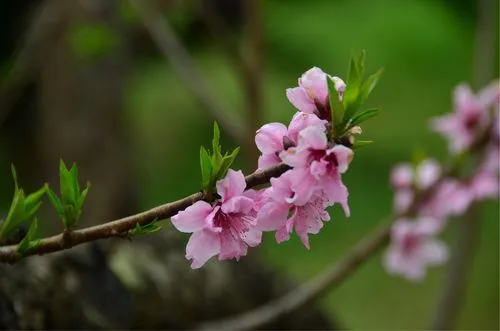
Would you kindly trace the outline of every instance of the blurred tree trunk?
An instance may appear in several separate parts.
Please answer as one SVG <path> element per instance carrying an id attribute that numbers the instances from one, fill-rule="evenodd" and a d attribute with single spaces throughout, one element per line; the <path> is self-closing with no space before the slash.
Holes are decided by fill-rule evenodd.
<path id="1" fill-rule="evenodd" d="M 228 316 L 254 308 L 290 290 L 294 285 L 250 255 L 239 263 L 210 261 L 202 270 L 192 271 L 185 257 L 185 239 L 178 233 L 168 228 L 160 234 L 137 239 L 133 242 L 113 240 L 81 246 L 68 251 L 42 257 L 32 257 L 12 266 L 0 264 L 0 329 L 190 329 L 200 322 Z M 122 97 L 128 71 L 132 64 L 131 45 L 127 44 L 127 29 L 117 13 L 118 1 L 84 0 L 47 0 L 58 7 L 62 16 L 57 21 L 59 32 L 33 56 L 44 53 L 43 60 L 35 75 L 33 83 L 16 105 L 6 125 L 9 143 L 15 144 L 16 164 L 23 165 L 22 180 L 32 175 L 31 186 L 48 181 L 58 191 L 58 162 L 61 157 L 66 163 L 77 162 L 81 178 L 91 180 L 92 186 L 80 225 L 85 226 L 119 217 L 135 211 L 133 164 L 127 139 Z M 332 325 L 315 305 L 309 305 L 298 313 L 265 326 L 274 329 L 329 329 Z M 102 38 L 111 38 L 112 47 L 103 52 L 98 46 Z M 89 54 L 78 45 L 84 38 L 94 52 Z M 61 230 L 62 224 L 53 223 L 54 229 Z M 74 33 L 81 39 L 75 45 Z"/>

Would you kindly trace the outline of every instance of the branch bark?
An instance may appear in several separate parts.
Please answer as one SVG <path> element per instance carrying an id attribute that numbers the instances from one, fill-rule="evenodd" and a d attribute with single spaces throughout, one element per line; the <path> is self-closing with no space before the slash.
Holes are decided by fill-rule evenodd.
<path id="1" fill-rule="evenodd" d="M 82 244 L 101 239 L 116 237 L 123 237 L 138 224 L 143 225 L 159 220 L 169 218 L 200 200 L 204 200 L 205 196 L 202 192 L 198 192 L 179 200 L 159 206 L 144 212 L 99 225 L 73 231 L 69 233 L 63 233 L 43 239 L 37 247 L 29 251 L 24 257 L 34 255 L 41 255 L 64 250 Z M 262 171 L 258 171 L 245 177 L 248 189 L 263 184 L 268 183 L 270 178 L 279 176 L 290 168 L 283 164 Z M 0 246 L 0 263 L 15 263 L 21 258 L 17 253 L 18 245 Z"/>

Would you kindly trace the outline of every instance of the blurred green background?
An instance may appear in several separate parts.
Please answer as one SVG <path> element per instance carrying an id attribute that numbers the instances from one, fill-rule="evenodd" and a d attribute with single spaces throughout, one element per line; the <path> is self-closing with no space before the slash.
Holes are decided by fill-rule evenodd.
<path id="1" fill-rule="evenodd" d="M 258 251 L 272 266 L 289 274 L 300 282 L 308 280 L 341 257 L 366 234 L 373 230 L 392 209 L 392 192 L 388 184 L 389 169 L 397 162 L 410 160 L 415 150 L 423 150 L 441 160 L 445 159 L 446 147 L 445 141 L 428 130 L 429 118 L 451 110 L 451 91 L 459 82 L 472 80 L 476 15 L 476 1 L 317 0 L 263 1 L 264 37 L 262 79 L 262 122 L 277 121 L 288 123 L 295 110 L 286 99 L 285 89 L 296 85 L 298 77 L 311 66 L 318 66 L 330 74 L 346 78 L 349 56 L 353 51 L 366 50 L 368 73 L 384 66 L 384 76 L 365 106 L 382 108 L 381 114 L 363 127 L 363 137 L 377 142 L 368 148 L 359 150 L 344 180 L 350 191 L 351 219 L 346 219 L 336 206 L 332 211 L 332 220 L 319 235 L 311 237 L 311 251 L 307 251 L 294 236 L 289 242 L 277 246 L 272 235 L 267 235 Z M 200 145 L 208 145 L 211 138 L 210 118 L 203 106 L 198 103 L 169 65 L 154 51 L 138 58 L 126 82 L 126 91 L 123 95 L 140 210 L 195 192 L 199 186 L 198 150 Z M 445 267 L 431 269 L 425 281 L 415 284 L 387 275 L 381 264 L 381 255 L 376 255 L 339 288 L 322 299 L 323 307 L 349 329 L 423 329 L 429 324 L 444 280 Z M 461 309 L 457 327 L 461 329 L 499 329 L 499 202 L 485 204 L 479 223 L 480 235 L 472 266 L 468 271 L 465 306 Z M 190 5 L 181 5 L 165 12 L 189 50 L 196 64 L 215 93 L 234 113 L 227 116 L 244 117 L 245 101 L 240 79 L 219 47 L 205 35 L 195 37 L 190 29 L 191 19 Z M 452 244 L 457 226 L 452 222 L 443 238 Z M 236 166 L 252 171 L 257 163 L 249 165 L 240 158 Z M 8 184 L 3 190 L 3 206 L 7 206 L 10 193 Z M 498 42 L 494 54 L 496 67 L 494 76 L 498 76 Z M 498 41 L 498 2 L 496 6 L 495 37 Z M 235 144 L 226 136 L 222 144 L 229 149 Z M 2 166 L 4 183 L 9 181 L 7 168 Z M 137 24 L 132 15 L 130 24 Z"/>

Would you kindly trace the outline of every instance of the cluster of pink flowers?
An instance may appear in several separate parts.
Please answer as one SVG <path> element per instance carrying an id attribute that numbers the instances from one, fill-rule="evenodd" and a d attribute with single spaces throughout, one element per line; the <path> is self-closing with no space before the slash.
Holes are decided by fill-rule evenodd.
<path id="1" fill-rule="evenodd" d="M 287 127 L 280 123 L 270 123 L 263 126 L 256 132 L 255 142 L 261 153 L 258 162 L 258 171 L 282 163 L 292 168 L 279 177 L 271 179 L 271 186 L 260 190 L 246 190 L 245 179 L 241 171 L 229 170 L 225 178 L 217 182 L 217 193 L 221 198 L 212 203 L 200 201 L 180 212 L 172 218 L 172 223 L 179 231 L 192 233 L 188 243 L 186 257 L 192 261 L 191 268 L 199 268 L 212 257 L 218 255 L 219 260 L 236 259 L 246 255 L 248 247 L 260 245 L 263 231 L 276 231 L 275 237 L 278 243 L 288 240 L 294 229 L 306 248 L 310 248 L 308 235 L 318 233 L 323 226 L 323 222 L 331 219 L 325 209 L 337 203 L 343 207 L 345 214 L 349 217 L 348 191 L 341 179 L 341 174 L 345 173 L 353 157 L 353 152 L 350 148 L 328 141 L 326 130 L 330 124 L 331 114 L 328 95 L 327 76 L 333 80 L 340 100 L 343 96 L 345 84 L 340 78 L 328 76 L 320 69 L 315 67 L 309 70 L 299 78 L 298 87 L 287 89 L 286 94 L 289 100 L 298 110 Z"/>
<path id="2" fill-rule="evenodd" d="M 392 170 L 391 183 L 395 190 L 395 211 L 397 215 L 412 215 L 399 217 L 395 222 L 392 229 L 391 245 L 385 256 L 385 266 L 389 273 L 398 274 L 415 281 L 423 279 L 427 266 L 443 264 L 447 259 L 448 255 L 447 247 L 435 237 L 444 229 L 449 218 L 463 215 L 472 204 L 490 198 L 499 197 L 500 165 L 500 144 L 499 125 L 500 85 L 495 82 L 475 95 L 467 85 L 461 85 L 456 88 L 454 94 L 454 112 L 432 120 L 431 127 L 447 139 L 451 156 L 457 161 L 471 160 L 466 158 L 471 154 L 477 154 L 477 160 L 469 174 L 461 177 L 456 173 L 445 173 L 442 167 L 436 160 L 430 159 L 424 160 L 414 167 L 409 164 L 399 164 Z M 420 193 L 420 199 L 415 198 Z"/>

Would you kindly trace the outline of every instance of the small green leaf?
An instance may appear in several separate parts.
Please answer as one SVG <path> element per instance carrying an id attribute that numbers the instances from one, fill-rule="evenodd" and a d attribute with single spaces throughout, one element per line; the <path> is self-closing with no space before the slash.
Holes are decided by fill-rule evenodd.
<path id="1" fill-rule="evenodd" d="M 91 185 L 90 186 L 90 182 L 88 182 L 86 187 L 81 193 L 81 194 L 78 199 L 76 205 L 77 210 L 78 210 L 80 213 L 82 208 Z"/>
<path id="2" fill-rule="evenodd" d="M 371 108 L 373 109 L 368 109 L 363 111 L 356 115 L 350 120 L 349 124 L 349 128 L 358 125 L 363 122 L 375 116 L 379 113 L 379 109 L 377 108 Z"/>
<path id="3" fill-rule="evenodd" d="M 351 118 L 356 111 L 355 106 L 361 86 L 364 64 L 364 51 L 361 55 L 355 56 L 351 56 L 350 64 L 346 86 L 343 97 L 343 103 L 345 110 L 345 119 Z"/>
<path id="4" fill-rule="evenodd" d="M 219 172 L 216 177 L 216 180 L 220 180 L 226 176 L 227 172 L 234 161 L 239 152 L 240 148 L 241 147 L 238 147 L 233 150 L 231 154 L 227 155 L 224 156 L 221 168 L 220 168 Z"/>
<path id="5" fill-rule="evenodd" d="M 19 244 L 17 248 L 17 252 L 22 256 L 26 254 L 33 246 L 32 243 L 30 246 L 30 242 L 35 239 L 34 238 L 36 234 L 38 226 L 38 221 L 35 217 L 32 222 L 30 224 L 28 232 L 21 242 Z"/>
<path id="6" fill-rule="evenodd" d="M 212 156 L 212 177 L 216 175 L 219 171 L 222 164 L 222 157 L 221 148 L 219 143 L 220 139 L 220 131 L 217 122 L 214 122 L 214 134 L 212 142 L 213 153 Z"/>
<path id="7" fill-rule="evenodd" d="M 50 201 L 57 213 L 62 217 L 64 216 L 64 213 L 62 203 L 58 197 L 46 183 L 46 191 Z"/>
<path id="8" fill-rule="evenodd" d="M 135 228 L 129 231 L 129 234 L 134 236 L 135 235 L 144 235 L 152 233 L 157 232 L 162 228 L 161 226 L 153 222 L 145 225 L 136 224 Z"/>
<path id="9" fill-rule="evenodd" d="M 25 200 L 25 206 L 26 210 L 30 210 L 34 208 L 37 204 L 38 206 L 41 199 L 46 192 L 46 187 L 44 186 L 37 191 L 28 195 Z"/>
<path id="10" fill-rule="evenodd" d="M 208 188 L 208 186 L 210 182 L 212 171 L 212 164 L 211 159 L 206 149 L 202 146 L 200 148 L 200 163 L 202 178 L 202 188 L 204 189 Z"/>
<path id="11" fill-rule="evenodd" d="M 80 194 L 80 188 L 78 180 L 78 169 L 76 164 L 74 162 L 69 173 L 72 180 L 73 189 L 74 193 L 75 201 L 76 201 Z"/>
<path id="12" fill-rule="evenodd" d="M 358 149 L 364 147 L 373 143 L 373 141 L 367 140 L 356 140 L 353 145 L 352 148 L 353 150 Z"/>
<path id="13" fill-rule="evenodd" d="M 338 93 L 335 87 L 335 82 L 329 76 L 327 81 L 329 96 L 329 100 L 331 111 L 331 116 L 333 123 L 332 128 L 342 123 L 344 115 L 344 107 L 341 101 L 340 101 Z"/>
<path id="14" fill-rule="evenodd" d="M 17 173 L 14 165 L 12 163 L 11 166 L 11 170 L 13 178 L 13 179 L 15 186 L 15 191 L 18 191 L 19 189 L 19 187 L 17 177 Z"/>
<path id="15" fill-rule="evenodd" d="M 384 68 L 380 69 L 374 74 L 367 78 L 367 80 L 362 84 L 360 92 L 358 96 L 357 104 L 359 108 L 363 103 L 364 103 L 371 93 L 377 84 L 384 71 L 383 69 Z"/>
<path id="16" fill-rule="evenodd" d="M 60 165 L 59 169 L 60 173 L 60 187 L 61 199 L 63 204 L 75 203 L 76 199 L 74 187 L 74 182 L 71 175 L 69 171 L 65 165 L 62 159 L 60 161 Z"/>
<path id="17" fill-rule="evenodd" d="M 10 208 L 7 216 L 5 220 L 2 224 L 0 231 L 0 240 L 6 239 L 19 223 L 20 224 L 23 220 L 24 214 L 24 201 L 25 199 L 23 189 L 16 191 Z"/>

